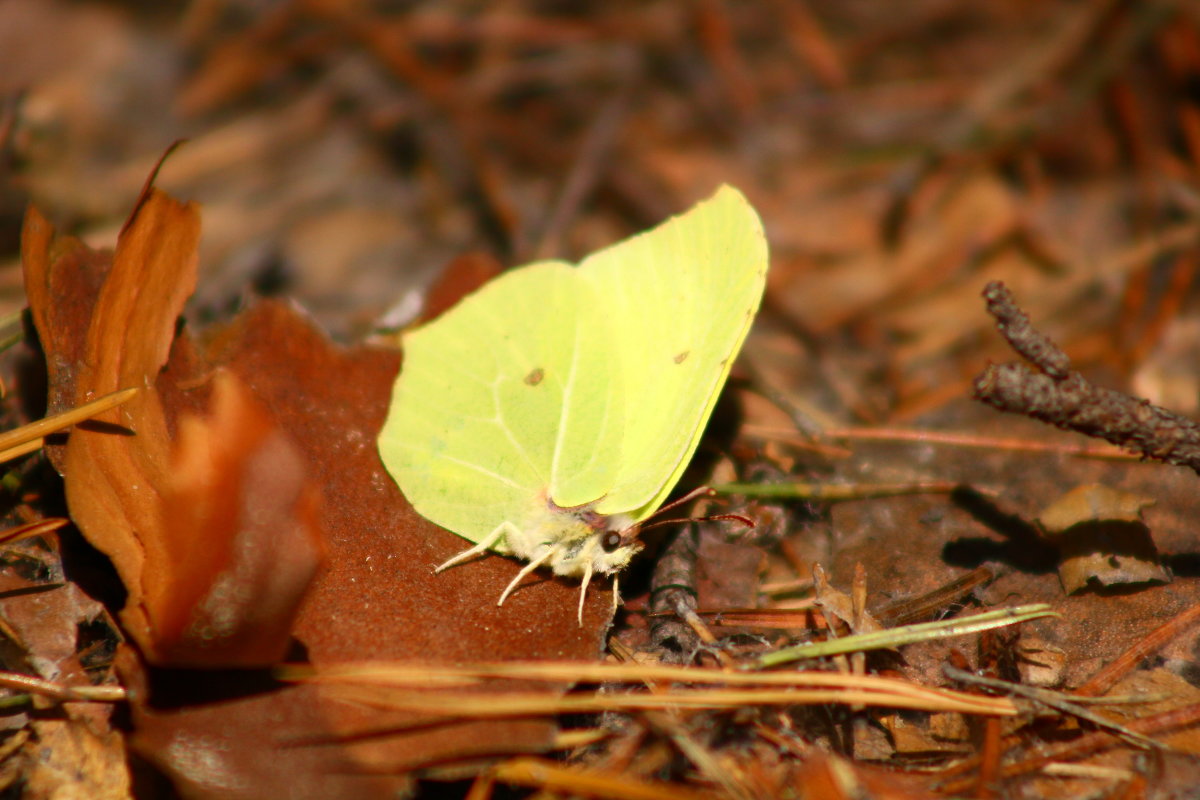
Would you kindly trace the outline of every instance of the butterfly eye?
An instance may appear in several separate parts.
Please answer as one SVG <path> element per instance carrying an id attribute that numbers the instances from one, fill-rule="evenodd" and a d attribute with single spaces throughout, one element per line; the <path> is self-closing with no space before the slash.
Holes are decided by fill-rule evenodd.
<path id="1" fill-rule="evenodd" d="M 619 533 L 615 531 L 609 531 L 604 536 L 601 542 L 601 546 L 604 551 L 608 553 L 612 553 L 620 547 L 622 539 Z"/>

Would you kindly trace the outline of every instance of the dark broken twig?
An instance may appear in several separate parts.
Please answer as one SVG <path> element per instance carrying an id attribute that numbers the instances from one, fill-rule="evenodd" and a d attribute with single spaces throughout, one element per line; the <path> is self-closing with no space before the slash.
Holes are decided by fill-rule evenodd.
<path id="1" fill-rule="evenodd" d="M 671 613 L 675 616 L 656 620 L 651 629 L 651 638 L 655 645 L 666 653 L 672 653 L 679 663 L 690 663 L 702 645 L 694 628 L 686 624 L 687 616 L 696 614 L 696 570 L 699 542 L 699 532 L 695 525 L 688 524 L 677 532 L 669 541 L 664 552 L 656 564 L 651 586 L 650 609 L 651 614 Z"/>
<path id="2" fill-rule="evenodd" d="M 973 384 L 975 398 L 1001 411 L 1022 414 L 1062 428 L 1105 440 L 1134 451 L 1147 458 L 1190 468 L 1200 474 L 1200 425 L 1180 415 L 1152 404 L 1146 400 L 1091 384 L 1079 373 L 1071 370 L 1069 358 L 1058 346 L 1032 326 L 1002 282 L 990 282 L 984 290 L 989 312 L 997 319 L 997 328 L 1013 348 L 1035 368 L 1019 363 L 989 365 Z"/>

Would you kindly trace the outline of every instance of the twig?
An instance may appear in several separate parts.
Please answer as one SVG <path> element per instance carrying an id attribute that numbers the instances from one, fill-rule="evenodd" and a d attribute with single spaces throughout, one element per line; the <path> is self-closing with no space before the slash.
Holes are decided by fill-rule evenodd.
<path id="1" fill-rule="evenodd" d="M 1033 327 L 1027 315 L 1017 306 L 1011 294 L 1001 282 L 992 281 L 984 288 L 983 296 L 987 302 L 987 310 L 996 320 L 997 329 L 1015 351 L 1040 369 L 1047 375 L 1058 380 L 1068 377 L 1070 370 L 1070 358 L 1051 340 Z"/>
<path id="2" fill-rule="evenodd" d="M 111 393 L 88 403 L 25 425 L 19 428 L 0 434 L 0 464 L 41 447 L 44 437 L 97 416 L 128 401 L 140 391 L 137 386 Z"/>
<path id="3" fill-rule="evenodd" d="M 124 687 L 111 685 L 93 686 L 67 686 L 53 681 L 13 672 L 0 672 L 0 686 L 19 691 L 42 695 L 60 702 L 119 702 L 127 699 Z"/>
<path id="4" fill-rule="evenodd" d="M 1087 721 L 1120 737 L 1131 744 L 1144 747 L 1163 747 L 1160 743 L 1144 735 L 1066 699 L 1061 693 L 973 674 L 947 664 L 943 666 L 943 672 L 949 679 L 968 684 L 975 684 L 1020 697 Z"/>
<path id="5" fill-rule="evenodd" d="M 875 611 L 874 615 L 886 626 L 892 626 L 910 624 L 927 618 L 953 604 L 961 602 L 982 586 L 992 581 L 997 576 L 991 567 L 979 567 L 922 595 L 892 602 Z"/>
<path id="6" fill-rule="evenodd" d="M 650 614 L 673 614 L 675 618 L 668 617 L 658 620 L 651 629 L 651 639 L 658 648 L 678 654 L 679 663 L 688 664 L 703 645 L 714 646 L 717 640 L 696 612 L 697 598 L 695 587 L 695 579 L 699 540 L 699 528 L 694 524 L 688 524 L 672 539 L 656 565 L 651 585 Z M 732 661 L 727 654 L 713 647 L 712 651 L 724 667 L 732 667 Z"/>
<path id="7" fill-rule="evenodd" d="M 1143 457 L 1190 468 L 1200 474 L 1200 426 L 1186 418 L 1141 399 L 1113 390 L 1092 385 L 1079 373 L 1071 370 L 1069 360 L 1059 347 L 1032 327 L 1003 284 L 992 281 L 984 290 L 989 312 L 997 319 L 997 327 L 1015 351 L 1030 361 L 1037 371 L 1018 363 L 989 365 L 974 383 L 974 397 L 1000 410 L 1025 415 L 1062 428 L 1105 440 L 1140 453 Z"/>

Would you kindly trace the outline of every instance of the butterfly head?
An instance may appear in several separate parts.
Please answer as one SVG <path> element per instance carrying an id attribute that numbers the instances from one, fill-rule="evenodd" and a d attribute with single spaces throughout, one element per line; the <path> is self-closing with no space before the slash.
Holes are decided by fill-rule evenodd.
<path id="1" fill-rule="evenodd" d="M 643 546 L 637 535 L 638 528 L 627 515 L 604 516 L 592 512 L 581 517 L 588 527 L 585 535 L 561 540 L 554 544 L 554 553 L 548 560 L 548 564 L 557 575 L 580 576 L 591 573 L 609 574 L 623 569 Z"/>
<path id="2" fill-rule="evenodd" d="M 629 523 L 629 518 L 619 517 L 605 517 L 606 527 L 593 529 L 589 534 L 573 541 L 559 542 L 558 552 L 550 561 L 551 568 L 560 575 L 580 576 L 587 572 L 598 572 L 603 575 L 625 569 L 636 553 L 642 549 L 642 541 L 637 539 L 637 526 Z"/>
<path id="3" fill-rule="evenodd" d="M 590 511 L 582 518 L 588 529 L 585 535 L 556 542 L 547 562 L 556 574 L 582 577 L 578 614 L 579 624 L 583 625 L 583 610 L 587 587 L 594 573 L 608 574 L 614 573 L 624 568 L 643 545 L 637 536 L 639 527 L 626 515 L 603 516 Z M 617 583 L 614 576 L 613 588 L 614 612 L 618 601 Z"/>

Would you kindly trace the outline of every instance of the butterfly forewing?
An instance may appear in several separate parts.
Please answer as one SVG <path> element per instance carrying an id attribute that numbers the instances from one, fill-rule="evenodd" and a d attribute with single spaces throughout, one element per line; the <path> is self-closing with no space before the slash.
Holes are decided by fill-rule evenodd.
<path id="1" fill-rule="evenodd" d="M 579 268 L 588 276 L 609 312 L 618 338 L 625 425 L 621 469 L 597 510 L 603 513 L 632 512 L 637 519 L 654 511 L 665 499 L 686 467 L 761 301 L 767 266 L 767 248 L 760 220 L 740 191 L 724 186 L 713 197 L 677 218 L 589 257 Z"/>

